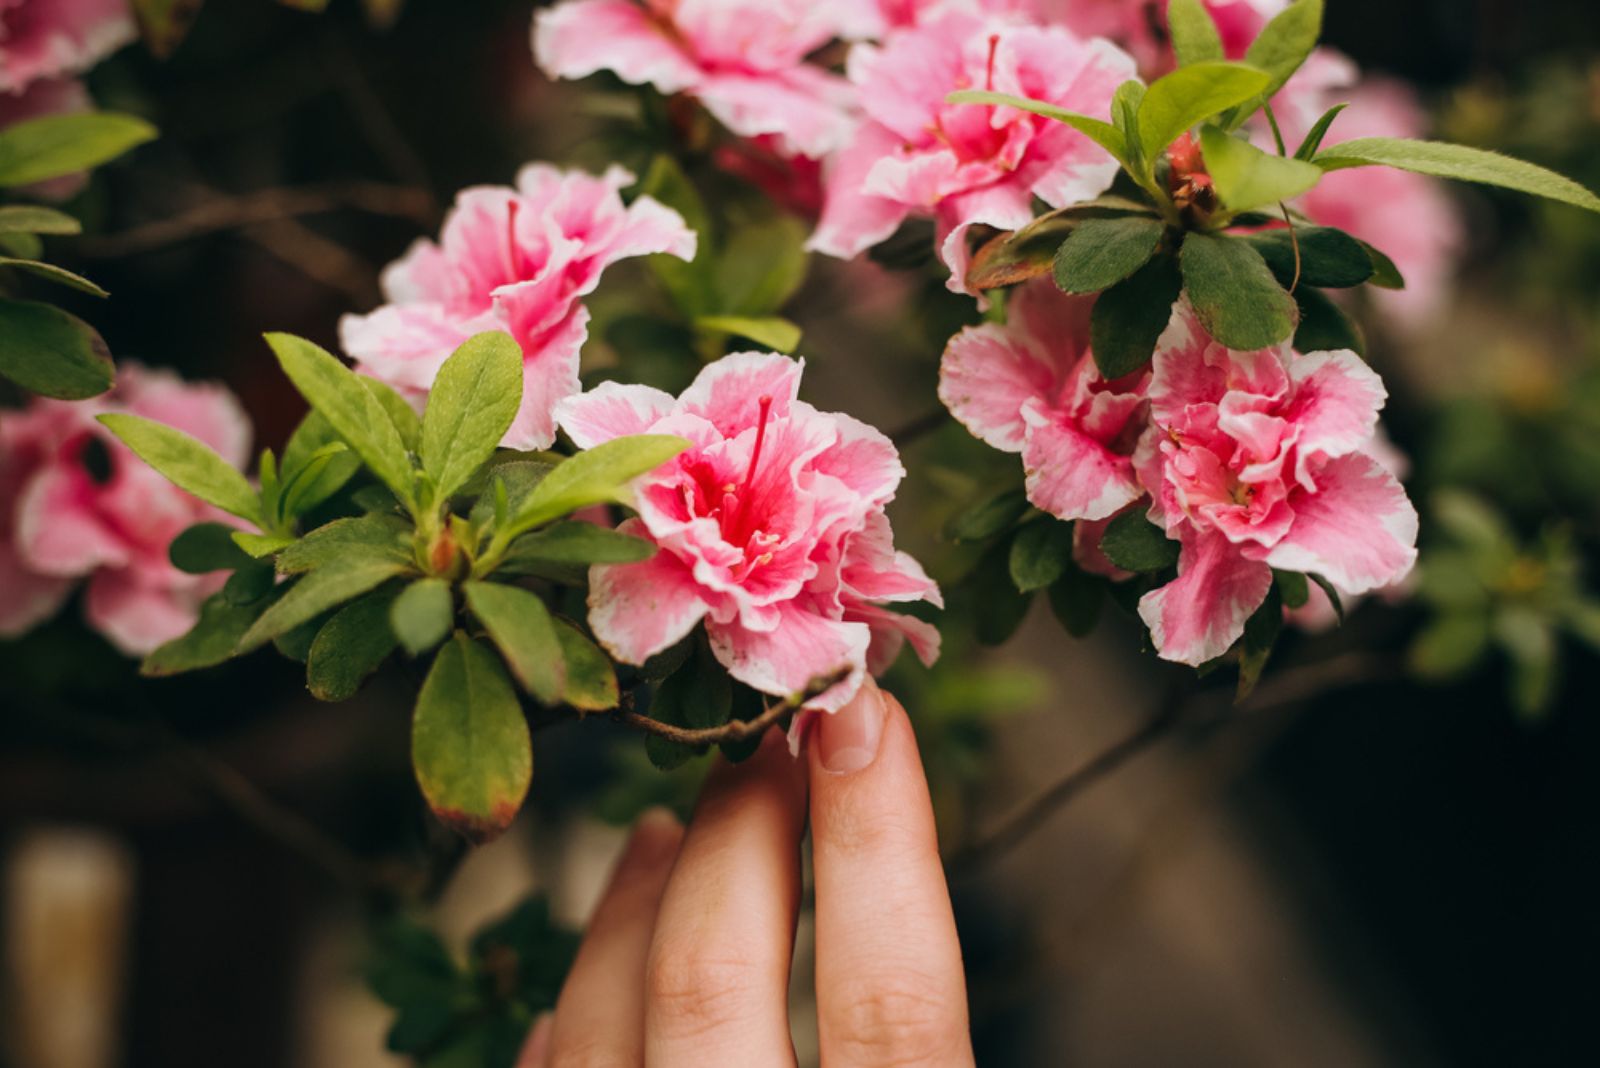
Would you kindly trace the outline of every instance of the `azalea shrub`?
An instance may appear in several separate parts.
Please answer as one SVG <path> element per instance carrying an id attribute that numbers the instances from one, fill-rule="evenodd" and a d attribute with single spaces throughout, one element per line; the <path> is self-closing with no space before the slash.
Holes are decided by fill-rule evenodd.
<path id="1" fill-rule="evenodd" d="M 1557 639 L 1600 644 L 1600 619 L 1569 530 L 1518 531 L 1459 485 L 1416 507 L 1381 418 L 1391 390 L 1369 357 L 1368 333 L 1412 338 L 1447 299 L 1467 231 L 1440 178 L 1536 197 L 1563 213 L 1600 212 L 1600 197 L 1549 168 L 1479 148 L 1422 139 L 1424 115 L 1410 91 L 1321 46 L 1322 0 L 1175 0 L 1165 5 L 1010 1 L 561 0 L 533 16 L 530 64 L 603 102 L 604 130 L 568 160 L 527 162 L 507 185 L 473 184 L 381 274 L 381 300 L 339 321 L 337 353 L 289 333 L 267 333 L 265 348 L 308 410 L 280 447 L 252 450 L 250 419 L 226 388 L 117 360 L 82 319 L 37 300 L 0 299 L 0 372 L 27 392 L 0 420 L 0 636 L 23 635 L 80 593 L 86 623 L 153 677 L 210 669 L 268 646 L 300 665 L 314 698 L 345 701 L 389 663 L 416 665 L 410 756 L 419 791 L 438 821 L 474 844 L 503 833 L 535 789 L 539 730 L 565 720 L 596 718 L 640 733 L 639 760 L 671 774 L 714 750 L 739 761 L 772 729 L 799 751 L 810 725 L 891 669 L 931 710 L 921 727 L 983 746 L 976 706 L 1026 683 L 983 675 L 973 650 L 1009 640 L 1041 594 L 1071 641 L 1118 611 L 1143 651 L 1252 692 L 1287 627 L 1327 630 L 1360 600 L 1418 599 L 1429 618 L 1410 644 L 1410 668 L 1428 679 L 1460 674 L 1497 645 L 1512 659 L 1514 705 L 1532 713 L 1552 700 Z M 373 988 L 401 1013 L 390 1045 L 426 1059 L 469 1048 L 507 1064 L 529 1019 L 552 1002 L 570 940 L 532 903 L 483 936 L 464 970 L 428 933 L 397 923 L 378 932 Z M 814 255 L 835 260 L 849 298 L 893 304 L 925 333 L 925 421 L 888 430 L 808 402 L 805 369 L 847 363 L 863 380 L 881 372 L 870 349 L 813 341 L 787 313 Z M 1 266 L 104 295 L 91 281 L 44 261 L 40 236 L 75 233 L 79 219 L 44 202 L 155 132 L 135 117 L 89 110 L 80 90 L 64 114 L 0 127 L 0 185 L 23 200 L 0 207 Z M 0 3 L 0 106 L 47 94 L 135 31 L 122 4 Z M 930 477 L 909 444 L 935 430 L 976 477 Z M 529 970 L 490 994 L 485 956 L 515 943 Z M 170 5 L 140 5 L 144 32 L 158 52 L 177 46 Z M 654 795 L 621 771 L 609 802 L 626 814 Z M 947 516 L 924 563 L 898 545 L 890 512 L 921 546 Z M 451 990 L 472 992 L 458 1013 L 431 1009 Z M 973 775 L 964 749 L 947 779 Z"/>

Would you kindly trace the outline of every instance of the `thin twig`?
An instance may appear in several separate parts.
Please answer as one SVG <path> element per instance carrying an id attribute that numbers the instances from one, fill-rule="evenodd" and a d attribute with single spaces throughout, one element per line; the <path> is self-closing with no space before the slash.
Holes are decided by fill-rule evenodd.
<path id="1" fill-rule="evenodd" d="M 81 239 L 75 247 L 84 256 L 94 258 L 116 258 L 148 252 L 221 231 L 240 229 L 274 221 L 347 210 L 404 218 L 425 226 L 432 224 L 435 204 L 428 190 L 375 182 L 357 181 L 298 187 L 277 187 L 231 196 L 219 195 L 178 214 L 117 233 Z"/>
<path id="2" fill-rule="evenodd" d="M 718 727 L 704 728 L 686 728 L 656 720 L 625 708 L 612 714 L 613 719 L 635 729 L 662 737 L 670 741 L 691 746 L 700 746 L 747 739 L 758 736 L 787 716 L 845 680 L 851 672 L 851 668 L 842 668 L 830 674 L 813 678 L 804 689 L 767 708 L 759 715 L 749 720 L 732 720 Z"/>

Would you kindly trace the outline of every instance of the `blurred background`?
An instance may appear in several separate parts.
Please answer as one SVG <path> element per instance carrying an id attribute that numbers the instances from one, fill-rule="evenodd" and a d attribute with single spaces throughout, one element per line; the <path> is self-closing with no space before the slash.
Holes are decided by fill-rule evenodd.
<path id="1" fill-rule="evenodd" d="M 996 607 L 957 595 L 944 662 L 930 673 L 903 661 L 890 680 L 919 722 L 966 949 L 981 1065 L 1571 1064 L 1592 1062 L 1600 925 L 1599 627 L 1572 624 L 1562 605 L 1595 589 L 1600 537 L 1600 218 L 1475 189 L 1451 188 L 1466 245 L 1442 313 L 1402 331 L 1369 317 L 1370 355 L 1392 393 L 1385 417 L 1423 516 L 1423 571 L 1410 598 L 1355 605 L 1342 629 L 1290 634 L 1250 701 L 1139 653 L 1135 626 L 1115 611 L 1087 641 L 1067 637 L 1040 599 L 1005 646 L 981 650 L 964 622 Z M 508 836 L 459 863 L 428 825 L 407 764 L 411 666 L 395 662 L 350 703 L 318 705 L 291 664 L 267 654 L 190 677 L 139 681 L 135 665 L 82 626 L 78 606 L 0 650 L 1 1064 L 15 1068 L 357 1066 L 407 1063 L 383 1048 L 394 1014 L 369 992 L 371 915 L 344 879 L 348 862 L 454 873 L 422 918 L 454 946 L 540 890 L 558 922 L 580 924 L 628 819 L 647 803 L 688 803 L 700 768 L 655 772 L 636 737 L 593 722 L 541 731 L 530 805 Z M 257 446 L 280 445 L 303 411 L 259 337 L 286 329 L 336 349 L 338 316 L 379 304 L 378 271 L 437 224 L 459 187 L 507 181 L 529 159 L 593 167 L 618 158 L 641 173 L 654 149 L 636 95 L 548 82 L 531 64 L 527 0 L 408 0 L 386 27 L 342 0 L 317 17 L 261 0 L 212 0 L 170 59 L 128 47 L 89 76 L 97 101 L 153 118 L 163 136 L 100 175 L 74 206 L 90 221 L 84 237 L 58 241 L 60 261 L 104 284 L 112 300 L 65 302 L 97 325 L 117 356 L 228 383 L 252 415 Z M 1412 82 L 1441 137 L 1518 154 L 1600 188 L 1600 23 L 1589 0 L 1333 0 L 1326 39 L 1372 71 Z M 1016 465 L 929 421 L 942 342 L 973 313 L 929 272 L 814 259 L 786 314 L 804 327 L 809 399 L 902 433 L 910 477 L 894 510 L 901 543 L 948 581 L 973 564 L 938 537 L 938 523 Z M 668 383 L 686 374 L 629 324 L 645 271 L 612 270 L 594 301 L 589 366 Z"/>

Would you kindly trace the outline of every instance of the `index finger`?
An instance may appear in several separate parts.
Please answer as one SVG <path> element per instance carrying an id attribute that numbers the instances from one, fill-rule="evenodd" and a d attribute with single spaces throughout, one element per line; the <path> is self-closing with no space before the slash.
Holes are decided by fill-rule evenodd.
<path id="1" fill-rule="evenodd" d="M 961 953 L 938 847 L 930 798 L 910 722 L 900 704 L 868 679 L 855 699 L 837 713 L 820 715 L 809 750 L 810 800 L 816 895 L 817 958 L 816 979 L 822 1061 L 830 1067 L 879 1064 L 968 1065 L 973 1063 Z"/>

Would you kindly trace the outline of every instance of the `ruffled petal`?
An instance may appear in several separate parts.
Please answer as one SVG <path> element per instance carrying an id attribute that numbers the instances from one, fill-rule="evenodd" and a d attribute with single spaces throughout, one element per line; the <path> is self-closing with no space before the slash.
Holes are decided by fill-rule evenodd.
<path id="1" fill-rule="evenodd" d="M 1313 470 L 1317 492 L 1300 492 L 1293 497 L 1294 521 L 1287 533 L 1264 557 L 1267 564 L 1283 570 L 1321 574 L 1344 592 L 1359 594 L 1400 581 L 1411 570 L 1416 558 L 1417 514 L 1399 482 L 1370 456 L 1359 453 L 1333 459 Z"/>
<path id="2" fill-rule="evenodd" d="M 1199 532 L 1187 526 L 1180 531 L 1181 549 L 1177 579 L 1141 598 L 1138 613 L 1149 628 L 1156 651 L 1164 659 L 1197 666 L 1224 654 L 1243 633 L 1246 621 L 1265 599 L 1272 581 L 1271 567 L 1245 558 L 1233 544 L 1220 534 Z"/>

